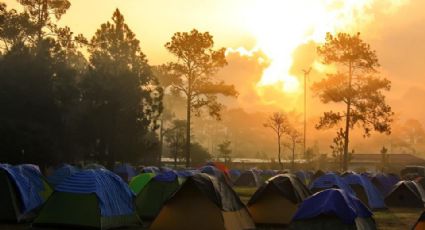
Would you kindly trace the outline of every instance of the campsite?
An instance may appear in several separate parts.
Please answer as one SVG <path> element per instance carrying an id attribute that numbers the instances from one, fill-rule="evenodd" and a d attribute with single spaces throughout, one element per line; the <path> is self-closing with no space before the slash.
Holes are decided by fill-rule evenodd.
<path id="1" fill-rule="evenodd" d="M 296 173 L 252 169 L 238 173 L 240 178 L 231 179 L 230 174 L 240 170 L 229 170 L 224 164 L 217 162 L 210 162 L 198 169 L 184 170 L 176 170 L 166 167 L 159 168 L 154 166 L 143 168 L 139 173 L 133 166 L 118 164 L 112 172 L 101 165 L 89 164 L 82 168 L 66 164 L 57 168 L 48 176 L 43 175 L 38 166 L 29 164 L 15 166 L 4 164 L 0 165 L 2 204 L 0 229 L 200 229 L 368 229 L 421 229 L 425 224 L 425 218 L 420 217 L 424 213 L 425 197 L 424 189 L 418 181 L 419 175 L 407 174 L 410 178 L 404 180 L 397 175 L 379 173 L 375 175 L 368 173 L 359 174 L 351 171 L 346 173 L 297 171 Z"/>
<path id="2" fill-rule="evenodd" d="M 81 229 L 180 230 L 425 230 L 425 29 L 425 0 L 86 0 L 0 0 L 0 230 L 77 230 Z"/>

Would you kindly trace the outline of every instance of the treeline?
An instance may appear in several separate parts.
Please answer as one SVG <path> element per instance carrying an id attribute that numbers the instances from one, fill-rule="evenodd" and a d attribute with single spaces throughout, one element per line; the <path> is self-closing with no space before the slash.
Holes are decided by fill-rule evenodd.
<path id="1" fill-rule="evenodd" d="M 152 163 L 157 162 L 160 145 L 156 131 L 159 127 L 159 118 L 163 109 L 162 101 L 163 89 L 154 74 L 146 56 L 141 50 L 140 42 L 125 22 L 124 17 L 117 8 L 110 21 L 102 24 L 90 40 L 81 35 L 76 35 L 67 27 L 61 27 L 56 24 L 71 6 L 68 0 L 47 1 L 33 0 L 19 0 L 24 12 L 7 8 L 5 3 L 0 3 L 0 126 L 0 162 L 16 163 L 29 162 L 44 165 L 85 160 L 92 160 L 111 165 L 117 161 Z"/>

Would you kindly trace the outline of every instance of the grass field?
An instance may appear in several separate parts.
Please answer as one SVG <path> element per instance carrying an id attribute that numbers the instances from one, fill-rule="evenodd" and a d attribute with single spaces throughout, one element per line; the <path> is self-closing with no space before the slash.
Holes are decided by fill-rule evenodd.
<path id="1" fill-rule="evenodd" d="M 374 212 L 374 218 L 376 222 L 377 226 L 379 230 L 407 230 L 412 228 L 419 216 L 423 210 L 421 209 L 416 209 L 398 208 L 396 209 L 390 209 Z M 246 204 L 256 189 L 248 188 L 235 188 L 236 193 L 240 196 L 241 200 Z M 27 230 L 31 229 L 30 224 L 11 225 L 4 225 L 0 224 L 0 230 Z M 262 228 L 258 230 L 276 230 L 279 228 Z M 130 230 L 142 229 L 144 228 L 124 228 Z"/>

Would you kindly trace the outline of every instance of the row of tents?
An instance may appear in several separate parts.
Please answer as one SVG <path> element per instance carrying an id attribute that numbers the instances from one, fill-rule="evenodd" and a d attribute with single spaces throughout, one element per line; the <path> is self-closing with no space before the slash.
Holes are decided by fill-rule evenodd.
<path id="1" fill-rule="evenodd" d="M 255 229 L 256 225 L 286 225 L 293 229 L 376 229 L 370 209 L 384 208 L 386 200 L 379 199 L 380 192 L 366 175 L 355 174 L 339 175 L 328 173 L 323 174 L 307 185 L 298 176 L 291 174 L 277 174 L 261 184 L 245 206 L 232 188 L 225 172 L 214 166 L 209 165 L 196 170 L 175 171 L 153 167 L 131 178 L 128 184 L 122 179 L 122 175 L 112 172 L 99 165 L 92 165 L 83 170 L 65 164 L 46 179 L 35 165 L 0 165 L 1 201 L 0 216 L 2 221 L 11 221 L 15 222 L 32 221 L 33 226 L 50 227 L 86 227 L 98 229 L 107 229 L 126 226 L 137 226 L 150 223 L 149 229 Z M 390 194 L 397 190 L 396 186 Z"/>

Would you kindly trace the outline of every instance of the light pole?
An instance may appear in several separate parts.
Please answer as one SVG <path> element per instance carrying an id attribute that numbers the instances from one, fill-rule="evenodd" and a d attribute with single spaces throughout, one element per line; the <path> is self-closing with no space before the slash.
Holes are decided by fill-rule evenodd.
<path id="1" fill-rule="evenodd" d="M 308 76 L 310 73 L 312 69 L 311 67 L 307 69 L 308 70 L 304 69 L 302 70 L 304 74 L 304 124 L 303 141 L 303 151 L 305 157 L 306 151 L 306 111 L 307 93 L 307 80 Z"/>

